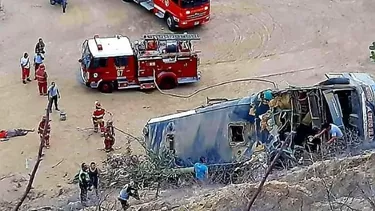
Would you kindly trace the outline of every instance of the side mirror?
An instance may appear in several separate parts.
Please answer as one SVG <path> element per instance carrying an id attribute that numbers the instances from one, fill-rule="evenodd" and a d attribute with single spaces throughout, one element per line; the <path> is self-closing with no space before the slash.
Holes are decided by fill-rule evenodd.
<path id="1" fill-rule="evenodd" d="M 82 59 L 80 59 L 77 61 L 81 63 L 82 61 Z"/>

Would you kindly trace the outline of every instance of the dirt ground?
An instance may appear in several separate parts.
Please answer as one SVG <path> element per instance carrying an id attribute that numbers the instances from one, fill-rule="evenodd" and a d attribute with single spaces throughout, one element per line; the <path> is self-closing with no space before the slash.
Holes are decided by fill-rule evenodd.
<path id="1" fill-rule="evenodd" d="M 47 102 L 45 98 L 38 95 L 36 81 L 25 85 L 21 84 L 19 60 L 24 51 L 32 53 L 38 37 L 43 37 L 46 43 L 46 66 L 51 80 L 55 81 L 59 87 L 62 95 L 60 106 L 67 114 L 67 121 L 59 122 L 57 113 L 52 113 L 52 123 L 51 148 L 45 151 L 45 157 L 38 172 L 34 186 L 36 190 L 43 190 L 47 194 L 54 194 L 57 185 L 67 186 L 66 182 L 78 171 L 80 163 L 93 161 L 100 162 L 105 158 L 105 153 L 97 149 L 103 147 L 102 139 L 96 134 L 91 136 L 90 132 L 76 129 L 91 127 L 91 113 L 94 108 L 94 101 L 99 100 L 106 109 L 114 114 L 114 122 L 117 127 L 140 137 L 143 126 L 149 118 L 204 104 L 206 97 L 222 97 L 233 98 L 246 95 L 270 85 L 254 83 L 241 83 L 228 85 L 209 90 L 189 99 L 174 98 L 157 92 L 145 93 L 134 90 L 103 94 L 82 86 L 76 79 L 82 42 L 95 34 L 103 36 L 118 34 L 126 35 L 135 40 L 145 33 L 166 32 L 164 23 L 151 14 L 133 4 L 126 4 L 119 0 L 91 0 L 69 1 L 67 13 L 63 14 L 58 6 L 51 6 L 47 0 L 22 1 L 18 0 L 0 0 L 4 11 L 0 11 L 0 113 L 4 115 L 0 125 L 0 129 L 17 128 L 36 128 Z M 282 2 L 273 0 L 218 0 L 212 2 L 212 20 L 208 24 L 190 31 L 200 35 L 202 39 L 196 46 L 202 51 L 202 81 L 196 84 L 175 89 L 173 93 L 188 94 L 200 88 L 220 82 L 238 78 L 261 76 L 277 81 L 280 85 L 293 84 L 301 85 L 312 84 L 322 79 L 325 72 L 338 72 L 359 71 L 374 72 L 374 66 L 370 63 L 368 46 L 373 42 L 375 30 L 373 9 L 375 2 L 371 0 L 287 0 Z M 39 143 L 37 134 L 30 134 L 25 137 L 13 138 L 8 142 L 0 142 L 0 175 L 7 175 L 11 173 L 23 174 L 30 173 Z M 20 196 L 23 186 L 16 191 L 12 185 L 0 183 L 0 194 L 2 199 L 13 200 Z M 141 147 L 135 142 L 133 146 L 134 153 L 142 153 Z M 123 146 L 124 136 L 118 135 L 117 146 Z M 61 165 L 51 168 L 62 160 Z M 25 165 L 28 158 L 29 170 Z"/>

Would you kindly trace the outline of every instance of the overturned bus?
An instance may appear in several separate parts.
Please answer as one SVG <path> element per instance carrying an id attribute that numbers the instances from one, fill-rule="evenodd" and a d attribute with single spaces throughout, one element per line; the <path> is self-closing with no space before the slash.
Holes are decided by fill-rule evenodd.
<path id="1" fill-rule="evenodd" d="M 335 124 L 345 131 L 349 129 L 357 134 L 364 143 L 371 143 L 374 138 L 374 102 L 375 82 L 367 73 L 342 73 L 338 74 L 326 74 L 327 80 L 315 85 L 307 87 L 290 87 L 280 90 L 265 90 L 247 97 L 211 104 L 187 111 L 151 119 L 147 123 L 143 131 L 147 147 L 158 153 L 163 149 L 168 149 L 173 151 L 178 159 L 176 165 L 183 167 L 191 167 L 203 155 L 209 164 L 232 164 L 250 159 L 255 144 L 261 143 L 267 146 L 276 137 L 282 139 L 287 132 L 294 131 L 296 135 L 293 139 L 293 144 L 300 145 L 307 141 L 307 136 L 313 133 L 313 129 L 320 128 L 326 122 Z M 271 93 L 271 96 L 265 97 L 265 93 Z M 322 141 L 328 138 L 323 137 Z"/>

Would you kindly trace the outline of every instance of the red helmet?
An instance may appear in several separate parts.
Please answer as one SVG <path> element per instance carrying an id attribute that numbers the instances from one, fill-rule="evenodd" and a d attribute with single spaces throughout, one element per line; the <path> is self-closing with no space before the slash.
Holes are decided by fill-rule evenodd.
<path id="1" fill-rule="evenodd" d="M 95 101 L 95 106 L 97 107 L 101 107 L 101 104 L 97 101 Z"/>
<path id="2" fill-rule="evenodd" d="M 39 67 L 40 68 L 44 70 L 45 69 L 45 65 L 44 64 L 40 64 Z"/>

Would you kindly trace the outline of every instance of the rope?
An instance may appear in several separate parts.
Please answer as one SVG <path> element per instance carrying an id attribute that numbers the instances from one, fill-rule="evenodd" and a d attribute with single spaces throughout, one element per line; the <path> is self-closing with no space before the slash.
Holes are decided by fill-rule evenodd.
<path id="1" fill-rule="evenodd" d="M 281 72 L 277 73 L 267 74 L 250 78 L 243 78 L 231 80 L 223 82 L 222 82 L 199 89 L 190 94 L 186 95 L 181 95 L 173 93 L 169 93 L 162 90 L 161 90 L 156 81 L 156 73 L 154 68 L 153 73 L 154 79 L 153 79 L 155 86 L 161 94 L 179 98 L 189 98 L 199 93 L 209 89 L 232 83 L 242 82 L 251 81 L 259 81 L 263 82 L 270 83 L 274 86 L 275 89 L 279 89 L 278 88 L 277 84 L 273 81 L 265 79 L 261 79 L 264 78 L 282 75 L 311 70 L 316 68 L 318 67 L 308 67 L 310 68 L 306 68 L 288 71 Z M 319 66 L 322 67 L 324 66 Z"/>
<path id="2" fill-rule="evenodd" d="M 141 146 L 145 148 L 144 141 L 143 141 L 140 139 L 129 133 L 125 132 L 125 131 L 114 126 L 112 127 L 121 133 L 129 137 L 130 137 L 138 142 Z"/>

